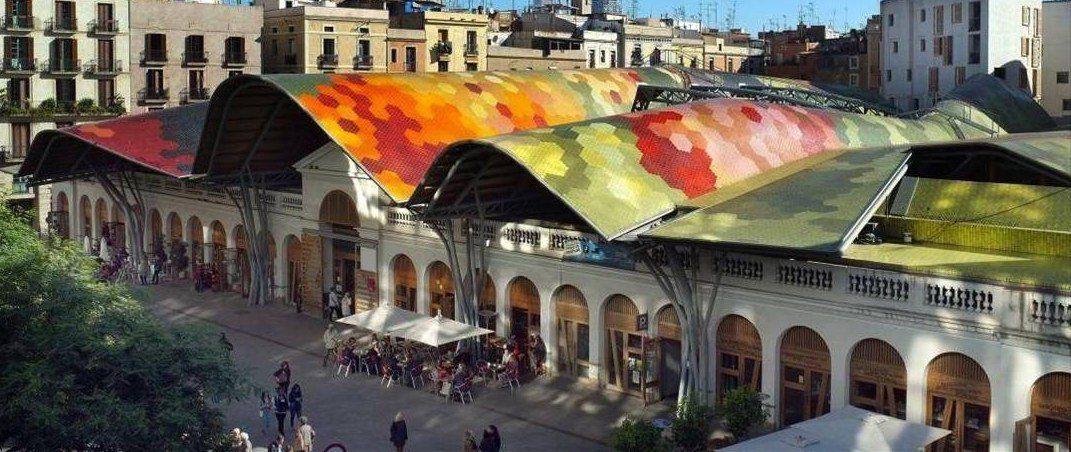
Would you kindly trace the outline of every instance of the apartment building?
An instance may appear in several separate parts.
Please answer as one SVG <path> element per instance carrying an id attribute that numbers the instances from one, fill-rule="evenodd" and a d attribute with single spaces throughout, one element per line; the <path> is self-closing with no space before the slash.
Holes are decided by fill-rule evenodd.
<path id="1" fill-rule="evenodd" d="M 390 18 L 392 28 L 423 30 L 427 37 L 428 51 L 422 54 L 427 71 L 444 72 L 475 71 L 486 70 L 487 66 L 488 26 L 490 21 L 486 13 L 478 12 L 446 11 L 427 10 L 415 12 L 396 14 Z"/>
<path id="2" fill-rule="evenodd" d="M 983 0 L 961 1 L 935 0 L 883 0 L 880 5 L 883 43 L 880 57 L 883 71 L 883 94 L 902 109 L 909 110 L 932 107 L 937 99 L 975 74 L 990 73 L 1011 85 L 1040 96 L 1037 82 L 1041 68 L 1041 35 L 1042 25 L 1040 0 Z"/>
<path id="3" fill-rule="evenodd" d="M 632 23 L 624 22 L 619 33 L 619 56 L 623 59 L 622 66 L 643 66 L 660 64 L 666 62 L 664 55 L 673 48 L 674 29 L 664 26 L 655 19 Z"/>
<path id="4" fill-rule="evenodd" d="M 868 37 L 866 30 L 858 30 L 852 29 L 840 37 L 821 41 L 813 53 L 804 57 L 814 59 L 814 72 L 810 79 L 814 81 L 854 87 L 871 90 L 866 70 L 869 66 Z"/>
<path id="5" fill-rule="evenodd" d="M 671 42 L 671 46 L 664 59 L 667 63 L 676 64 L 688 67 L 701 67 L 704 60 L 705 41 L 699 31 L 690 29 L 672 28 L 673 36 Z"/>
<path id="6" fill-rule="evenodd" d="M 48 188 L 28 189 L 22 182 L 14 181 L 11 175 L 24 158 L 34 135 L 42 130 L 64 127 L 77 123 L 103 119 L 123 113 L 126 109 L 126 96 L 130 88 L 129 69 L 124 60 L 129 48 L 128 0 L 79 1 L 35 0 L 4 0 L 5 8 L 0 30 L 3 41 L 3 59 L 0 63 L 0 76 L 3 80 L 6 95 L 0 109 L 0 169 L 0 189 L 11 192 L 9 200 L 23 208 L 34 207 L 35 192 Z"/>
<path id="7" fill-rule="evenodd" d="M 1042 93 L 1041 104 L 1049 114 L 1065 123 L 1071 122 L 1071 0 L 1050 0 L 1042 3 L 1043 43 L 1044 52 L 1043 59 L 1043 71 L 1041 77 Z"/>
<path id="8" fill-rule="evenodd" d="M 706 61 L 705 65 L 707 69 L 713 71 L 736 72 L 742 72 L 753 73 L 746 64 L 751 56 L 751 47 L 744 45 L 734 44 L 725 37 L 717 34 L 703 34 L 704 48 L 704 56 Z"/>
<path id="9" fill-rule="evenodd" d="M 257 6 L 186 2 L 165 0 L 131 0 L 130 5 L 131 38 L 130 55 L 133 82 L 129 90 L 133 113 L 207 100 L 215 86 L 228 77 L 244 73 L 261 73 L 260 39 L 263 20 L 263 9 Z"/>
<path id="10" fill-rule="evenodd" d="M 426 34 L 423 29 L 404 29 L 388 28 L 386 41 L 388 58 L 387 67 L 387 72 L 425 72 L 427 68 L 427 62 L 423 55 L 427 53 Z"/>
<path id="11" fill-rule="evenodd" d="M 264 12 L 264 70 L 268 73 L 322 73 L 383 72 L 387 70 L 387 59 L 388 11 L 379 9 L 308 6 L 299 6 Z"/>

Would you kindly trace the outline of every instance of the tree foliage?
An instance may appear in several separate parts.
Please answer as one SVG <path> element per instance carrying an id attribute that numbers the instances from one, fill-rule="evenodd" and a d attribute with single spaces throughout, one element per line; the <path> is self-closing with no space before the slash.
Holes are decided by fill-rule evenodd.
<path id="1" fill-rule="evenodd" d="M 0 434 L 0 447 L 16 450 L 202 450 L 219 448 L 225 437 L 223 416 L 216 404 L 245 397 L 249 385 L 208 329 L 196 326 L 167 327 L 126 287 L 97 282 L 93 277 L 94 263 L 69 241 L 43 241 L 21 218 L 0 203 L 0 320 Z"/>
<path id="2" fill-rule="evenodd" d="M 677 417 L 673 419 L 671 428 L 673 442 L 682 451 L 701 451 L 707 449 L 708 439 L 713 429 L 714 411 L 711 406 L 701 403 L 696 397 L 688 396 L 678 405 Z"/>
<path id="3" fill-rule="evenodd" d="M 744 439 L 752 428 L 764 424 L 770 416 L 765 400 L 767 396 L 747 387 L 741 387 L 728 391 L 719 406 L 718 411 L 723 418 L 726 426 L 737 441 Z"/>
<path id="4" fill-rule="evenodd" d="M 623 452 L 656 452 L 668 450 L 668 446 L 661 436 L 661 431 L 649 421 L 644 419 L 637 419 L 626 416 L 619 427 L 614 428 L 611 444 L 615 450 Z"/>

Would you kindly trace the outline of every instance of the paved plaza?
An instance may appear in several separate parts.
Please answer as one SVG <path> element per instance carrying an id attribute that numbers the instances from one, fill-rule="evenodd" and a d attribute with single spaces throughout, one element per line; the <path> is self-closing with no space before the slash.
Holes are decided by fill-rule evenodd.
<path id="1" fill-rule="evenodd" d="M 245 304 L 245 300 L 232 293 L 196 293 L 184 282 L 151 287 L 153 311 L 166 321 L 176 323 L 207 322 L 223 330 L 234 345 L 237 363 L 259 387 L 270 388 L 274 385 L 271 374 L 281 360 L 289 360 L 294 371 L 293 382 L 302 385 L 305 398 L 304 411 L 317 432 L 317 450 L 334 442 L 342 443 L 350 450 L 389 450 L 388 429 L 395 413 L 402 411 L 407 418 L 410 440 L 406 449 L 417 451 L 460 450 L 463 431 L 470 429 L 478 434 L 488 424 L 498 425 L 507 451 L 545 451 L 552 450 L 591 451 L 606 450 L 610 431 L 627 412 L 651 417 L 665 410 L 664 404 L 644 408 L 638 399 L 599 389 L 591 384 L 563 378 L 543 378 L 527 384 L 513 394 L 506 390 L 490 388 L 477 393 L 475 403 L 468 405 L 448 402 L 425 391 L 398 386 L 383 387 L 376 376 L 355 375 L 345 378 L 335 375 L 335 367 L 321 367 L 323 320 L 300 314 L 283 306 L 252 307 Z M 266 445 L 272 438 L 260 432 L 257 396 L 224 407 L 229 427 L 236 426 L 250 432 L 256 446 Z M 274 435 L 275 423 L 273 418 L 269 434 Z"/>

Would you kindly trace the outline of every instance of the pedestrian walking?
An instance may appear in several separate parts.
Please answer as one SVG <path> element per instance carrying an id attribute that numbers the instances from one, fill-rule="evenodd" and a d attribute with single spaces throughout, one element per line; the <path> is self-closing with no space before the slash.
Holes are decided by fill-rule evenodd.
<path id="1" fill-rule="evenodd" d="M 289 412 L 289 405 L 286 393 L 280 389 L 277 392 L 274 402 L 274 411 L 277 421 L 279 434 L 285 434 L 284 428 L 286 419 Z"/>
<path id="2" fill-rule="evenodd" d="M 299 384 L 294 384 L 289 393 L 289 399 L 290 423 L 292 430 L 297 419 L 298 418 L 302 417 L 302 407 L 303 397 L 302 390 Z"/>
<path id="3" fill-rule="evenodd" d="M 262 391 L 260 403 L 259 413 L 262 420 L 262 434 L 267 434 L 270 426 L 270 422 L 274 406 L 274 401 L 267 391 Z"/>
<path id="4" fill-rule="evenodd" d="M 340 293 L 333 289 L 328 295 L 328 321 L 343 317 L 341 308 Z"/>
<path id="5" fill-rule="evenodd" d="M 340 335 L 333 323 L 330 323 L 325 331 L 323 335 L 323 341 L 325 348 L 322 367 L 326 367 L 329 361 L 335 358 L 336 354 L 336 349 Z"/>
<path id="6" fill-rule="evenodd" d="M 474 434 L 471 430 L 466 430 L 463 436 L 463 452 L 478 452 L 479 445 L 477 440 Z"/>
<path id="7" fill-rule="evenodd" d="M 341 300 L 341 315 L 347 317 L 353 314 L 354 310 L 353 301 L 352 295 L 347 291 L 343 296 Z"/>
<path id="8" fill-rule="evenodd" d="M 268 452 L 287 452 L 289 451 L 287 447 L 286 442 L 285 436 L 280 434 L 276 438 L 273 442 L 269 444 L 268 448 Z"/>
<path id="9" fill-rule="evenodd" d="M 295 433 L 294 444 L 294 452 L 312 452 L 313 448 L 313 442 L 316 434 L 312 427 L 309 423 L 307 417 L 302 416 L 299 421 L 300 425 Z"/>
<path id="10" fill-rule="evenodd" d="M 479 446 L 479 452 L 499 452 L 501 449 L 501 439 L 497 427 L 493 425 L 489 425 L 483 432 L 483 438 Z"/>
<path id="11" fill-rule="evenodd" d="M 540 375 L 543 373 L 544 365 L 547 355 L 547 351 L 546 344 L 538 333 L 533 333 L 532 346 L 533 352 L 535 359 L 535 374 Z"/>
<path id="12" fill-rule="evenodd" d="M 148 285 L 149 266 L 147 258 L 142 258 L 138 264 L 137 271 L 138 275 L 141 285 Z"/>
<path id="13" fill-rule="evenodd" d="M 280 366 L 273 374 L 276 380 L 279 389 L 286 395 L 289 390 L 291 378 L 291 370 L 288 361 L 283 361 Z"/>
<path id="14" fill-rule="evenodd" d="M 405 444 L 408 438 L 406 424 L 402 413 L 398 412 L 395 417 L 393 422 L 390 427 L 390 441 L 395 447 L 397 452 L 403 452 Z"/>

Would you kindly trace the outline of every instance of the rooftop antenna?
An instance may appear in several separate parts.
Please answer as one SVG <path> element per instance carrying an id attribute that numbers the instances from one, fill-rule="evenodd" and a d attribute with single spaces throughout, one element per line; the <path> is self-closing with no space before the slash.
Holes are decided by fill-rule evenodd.
<path id="1" fill-rule="evenodd" d="M 631 0 L 630 2 L 629 11 L 630 9 L 629 14 L 632 18 L 636 18 L 638 16 L 639 12 L 639 1 L 637 0 Z"/>
<path id="2" fill-rule="evenodd" d="M 732 0 L 729 5 L 729 9 L 726 18 L 726 24 L 729 31 L 735 27 L 736 19 L 736 10 L 737 2 L 736 0 Z"/>

